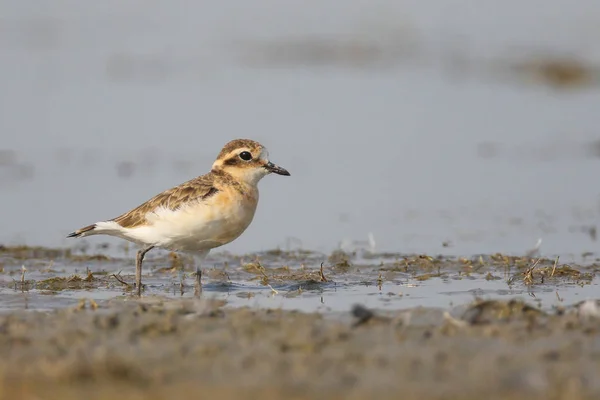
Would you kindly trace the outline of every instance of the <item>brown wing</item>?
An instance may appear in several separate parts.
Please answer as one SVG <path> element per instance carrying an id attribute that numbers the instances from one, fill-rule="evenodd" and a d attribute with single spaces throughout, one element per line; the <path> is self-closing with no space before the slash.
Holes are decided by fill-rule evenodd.
<path id="1" fill-rule="evenodd" d="M 111 220 L 116 222 L 123 227 L 130 228 L 146 224 L 146 215 L 159 207 L 164 207 L 171 210 L 175 210 L 183 204 L 187 202 L 205 199 L 217 193 L 218 189 L 214 185 L 214 179 L 209 175 L 206 175 L 193 179 L 178 186 L 163 192 L 159 194 L 137 207 L 122 215 Z"/>

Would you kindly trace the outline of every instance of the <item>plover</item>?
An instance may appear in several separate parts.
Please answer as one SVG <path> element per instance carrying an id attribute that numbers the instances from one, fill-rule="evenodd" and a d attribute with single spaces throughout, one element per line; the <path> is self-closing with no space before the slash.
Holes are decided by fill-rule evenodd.
<path id="1" fill-rule="evenodd" d="M 258 142 L 247 139 L 235 139 L 225 145 L 212 165 L 210 172 L 162 192 L 135 208 L 113 219 L 98 222 L 74 231 L 66 237 L 83 237 L 100 234 L 118 237 L 143 246 L 136 255 L 136 287 L 138 296 L 141 295 L 141 276 L 143 259 L 147 252 L 156 247 L 178 252 L 197 254 L 201 263 L 212 249 L 230 243 L 241 235 L 248 227 L 253 220 L 259 199 L 258 182 L 265 176 L 271 173 L 288 176 L 291 174 L 285 169 L 271 162 L 266 148 Z"/>

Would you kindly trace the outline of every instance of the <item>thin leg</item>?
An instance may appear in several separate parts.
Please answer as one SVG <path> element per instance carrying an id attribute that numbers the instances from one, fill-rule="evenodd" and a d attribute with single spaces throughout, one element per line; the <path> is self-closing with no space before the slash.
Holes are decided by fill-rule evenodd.
<path id="1" fill-rule="evenodd" d="M 202 292 L 202 284 L 201 279 L 202 277 L 201 264 L 209 253 L 209 251 L 203 251 L 196 255 L 195 259 L 196 269 L 195 277 L 196 279 L 194 293 L 195 291 L 195 296 L 200 296 Z"/>
<path id="2" fill-rule="evenodd" d="M 141 295 L 141 289 L 142 285 L 141 280 L 142 268 L 142 264 L 145 254 L 149 251 L 155 247 L 153 246 L 149 246 L 147 247 L 142 249 L 137 252 L 136 263 L 136 284 L 137 294 L 139 298 Z"/>
<path id="3" fill-rule="evenodd" d="M 201 281 L 202 273 L 199 265 L 196 269 L 196 273 L 195 292 L 195 296 L 199 296 L 201 294 L 202 290 L 202 285 Z"/>
<path id="4" fill-rule="evenodd" d="M 185 259 L 183 256 L 181 261 L 179 270 L 180 288 L 180 294 L 183 295 L 185 286 L 184 284 L 185 276 Z"/>

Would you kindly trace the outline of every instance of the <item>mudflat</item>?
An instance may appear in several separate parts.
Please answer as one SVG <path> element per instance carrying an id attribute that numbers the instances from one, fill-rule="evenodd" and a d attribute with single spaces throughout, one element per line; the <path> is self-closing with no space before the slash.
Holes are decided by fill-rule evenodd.
<path id="1" fill-rule="evenodd" d="M 317 313 L 243 308 L 226 309 L 221 302 L 206 300 L 177 300 L 154 297 L 136 301 L 113 301 L 101 306 L 84 301 L 78 306 L 51 312 L 15 312 L 0 317 L 0 397 L 4 399 L 143 399 L 224 397 L 267 399 L 286 398 L 521 399 L 596 399 L 600 394 L 600 325 L 595 302 L 557 313 L 546 313 L 519 301 L 483 301 L 468 305 L 456 317 L 438 309 L 419 308 L 383 313 L 356 306 L 347 313 L 327 316 Z"/>
<path id="2" fill-rule="evenodd" d="M 131 295 L 131 276 L 118 272 L 133 270 L 128 260 L 105 256 L 76 257 L 69 253 L 3 249 L 0 294 L 3 305 L 0 315 L 0 399 L 163 399 L 172 398 L 329 399 L 368 398 L 389 399 L 593 399 L 600 398 L 600 302 L 593 298 L 583 298 L 594 292 L 597 269 L 594 259 L 590 264 L 564 264 L 555 259 L 483 255 L 465 259 L 407 255 L 380 255 L 359 258 L 355 255 L 333 254 L 323 260 L 318 254 L 273 252 L 242 258 L 225 256 L 204 269 L 202 291 L 194 293 L 192 267 L 173 255 L 153 259 L 142 299 Z M 487 287 L 488 291 L 465 290 L 472 298 L 466 302 L 457 289 L 463 282 L 474 288 Z"/>

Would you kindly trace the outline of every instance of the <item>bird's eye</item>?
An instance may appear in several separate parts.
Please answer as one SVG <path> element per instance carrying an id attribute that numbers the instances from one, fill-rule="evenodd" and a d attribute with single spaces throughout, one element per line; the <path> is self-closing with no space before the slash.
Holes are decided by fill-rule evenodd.
<path id="1" fill-rule="evenodd" d="M 249 161 L 253 158 L 252 157 L 251 153 L 247 151 L 244 151 L 239 154 L 239 156 L 240 158 L 245 161 Z"/>

